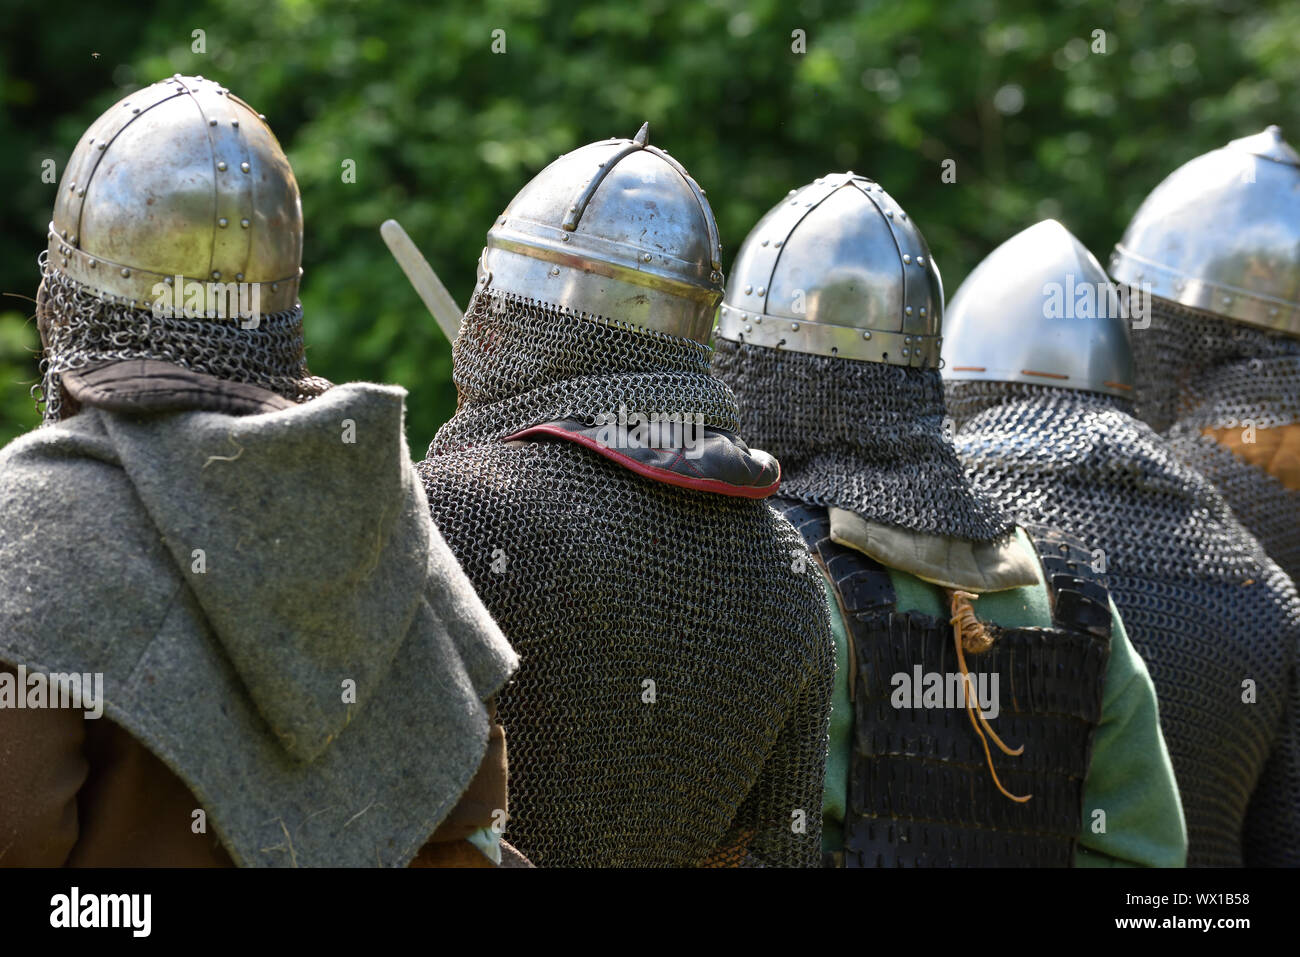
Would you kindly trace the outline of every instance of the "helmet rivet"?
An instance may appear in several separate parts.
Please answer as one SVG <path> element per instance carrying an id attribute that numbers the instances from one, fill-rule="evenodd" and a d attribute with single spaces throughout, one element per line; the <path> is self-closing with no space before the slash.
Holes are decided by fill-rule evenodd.
<path id="1" fill-rule="evenodd" d="M 213 127 L 217 126 L 217 120 L 214 118 L 209 120 L 209 126 Z"/>
<path id="2" fill-rule="evenodd" d="M 903 254 L 903 260 L 904 264 L 911 264 L 911 258 L 910 254 Z"/>
<path id="3" fill-rule="evenodd" d="M 138 115 L 140 112 L 140 108 L 133 108 L 132 111 L 133 115 Z"/>
<path id="4" fill-rule="evenodd" d="M 796 191 L 795 189 L 790 189 L 787 195 L 791 196 L 795 195 Z"/>
<path id="5" fill-rule="evenodd" d="M 70 244 L 75 246 L 78 241 L 78 237 L 75 235 L 69 239 Z"/>
<path id="6" fill-rule="evenodd" d="M 753 317 L 754 324 L 761 324 L 762 320 L 762 317 L 757 315 Z"/>
<path id="7" fill-rule="evenodd" d="M 74 181 L 70 183 L 70 191 L 75 191 L 76 185 L 75 181 Z"/>
<path id="8" fill-rule="evenodd" d="M 164 282 L 168 285 L 174 285 L 174 280 L 172 276 L 164 276 Z"/>
<path id="9" fill-rule="evenodd" d="M 918 266 L 925 266 L 925 261 L 924 257 L 918 256 L 916 262 Z"/>
<path id="10" fill-rule="evenodd" d="M 871 336 L 871 331 L 863 331 L 863 340 L 870 340 Z"/>
<path id="11" fill-rule="evenodd" d="M 204 78 L 200 75 L 196 75 L 195 77 L 196 81 L 202 81 L 203 79 Z"/>
<path id="12" fill-rule="evenodd" d="M 820 185 L 824 182 L 822 178 L 818 178 L 814 181 L 816 185 Z"/>
<path id="13" fill-rule="evenodd" d="M 922 317 L 926 316 L 927 312 L 926 306 L 919 309 L 919 315 Z"/>
<path id="14" fill-rule="evenodd" d="M 218 219 L 218 226 L 225 229 L 228 225 L 228 221 L 226 217 L 222 217 Z"/>
<path id="15" fill-rule="evenodd" d="M 77 195 L 80 197 L 84 197 L 86 191 L 84 187 L 78 191 Z"/>
<path id="16" fill-rule="evenodd" d="M 278 291 L 278 283 L 274 281 L 271 285 L 271 289 L 273 292 Z"/>
<path id="17" fill-rule="evenodd" d="M 905 356 L 909 355 L 909 349 L 905 347 L 905 348 L 902 349 L 902 354 Z"/>
<path id="18" fill-rule="evenodd" d="M 247 173 L 250 171 L 250 164 L 246 162 L 242 162 L 240 166 L 242 172 Z"/>
<path id="19" fill-rule="evenodd" d="M 748 285 L 744 289 L 745 294 L 753 294 L 753 287 Z"/>
<path id="20" fill-rule="evenodd" d="M 225 171 L 227 168 L 227 164 L 223 161 L 219 161 L 217 164 L 217 171 Z"/>
<path id="21" fill-rule="evenodd" d="M 242 228 L 246 229 L 250 227 L 250 220 L 246 218 L 242 218 L 240 222 Z"/>
<path id="22" fill-rule="evenodd" d="M 552 267 L 550 270 L 550 275 L 555 276 L 559 275 L 560 271 L 558 267 Z"/>
<path id="23" fill-rule="evenodd" d="M 1269 314 L 1272 318 L 1278 315 L 1279 311 L 1276 307 L 1270 309 Z"/>
<path id="24" fill-rule="evenodd" d="M 101 141 L 96 148 L 101 151 L 105 149 L 107 144 L 105 141 Z"/>
<path id="25" fill-rule="evenodd" d="M 779 248 L 783 245 L 783 241 L 779 240 L 774 243 L 775 248 Z"/>
<path id="26" fill-rule="evenodd" d="M 244 275 L 242 272 L 236 274 L 236 280 L 240 282 L 244 281 Z"/>
<path id="27" fill-rule="evenodd" d="M 97 261 L 93 258 L 89 260 L 89 267 L 94 269 L 97 265 Z"/>
<path id="28" fill-rule="evenodd" d="M 904 220 L 906 220 L 906 215 L 905 213 L 900 211 L 899 215 L 899 219 Z"/>
<path id="29" fill-rule="evenodd" d="M 68 259 L 65 257 L 61 259 L 62 265 L 66 267 L 68 264 Z"/>
<path id="30" fill-rule="evenodd" d="M 895 218 L 894 217 L 894 211 L 892 210 L 887 210 L 886 212 L 886 216 L 891 219 Z"/>
<path id="31" fill-rule="evenodd" d="M 265 114 L 263 114 L 259 113 L 258 116 L 259 120 L 265 122 L 266 118 Z"/>
<path id="32" fill-rule="evenodd" d="M 765 294 L 765 287 L 760 286 L 757 291 L 757 295 L 761 296 Z"/>
<path id="33" fill-rule="evenodd" d="M 66 229 L 61 232 L 61 237 L 66 240 L 68 237 L 68 232 Z"/>
<path id="34" fill-rule="evenodd" d="M 769 241 L 767 240 L 763 240 L 761 244 L 763 246 L 767 246 L 769 245 Z"/>
<path id="35" fill-rule="evenodd" d="M 231 125 L 234 129 L 239 127 L 239 121 L 236 119 L 232 120 L 231 121 Z"/>
<path id="36" fill-rule="evenodd" d="M 221 272 L 218 270 L 213 270 L 211 274 L 213 279 L 218 280 L 221 278 Z"/>
<path id="37" fill-rule="evenodd" d="M 504 225 L 506 221 L 505 217 L 502 217 L 498 219 L 498 224 L 503 225 Z"/>
<path id="38" fill-rule="evenodd" d="M 121 271 L 121 275 L 124 277 L 130 277 L 130 270 L 127 268 L 123 268 Z"/>
<path id="39" fill-rule="evenodd" d="M 791 323 L 791 331 L 797 331 L 799 327 L 799 325 L 796 321 L 796 323 Z"/>
<path id="40" fill-rule="evenodd" d="M 747 333 L 751 333 L 752 331 L 752 326 L 748 324 L 747 323 L 744 327 L 744 331 Z"/>
<path id="41" fill-rule="evenodd" d="M 561 234 L 561 238 L 562 242 L 570 242 L 570 234 L 566 232 Z"/>

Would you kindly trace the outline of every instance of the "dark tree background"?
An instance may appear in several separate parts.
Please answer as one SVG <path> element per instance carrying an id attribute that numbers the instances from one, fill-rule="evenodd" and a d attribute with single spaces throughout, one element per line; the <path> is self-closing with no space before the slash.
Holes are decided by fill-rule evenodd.
<path id="1" fill-rule="evenodd" d="M 367 379 L 400 383 L 409 390 L 408 435 L 417 458 L 454 407 L 449 348 L 382 244 L 378 224 L 399 217 L 464 307 L 486 228 L 524 182 L 555 156 L 591 140 L 631 135 L 649 119 L 652 138 L 684 163 L 710 194 L 728 258 L 757 218 L 787 191 L 833 169 L 853 169 L 879 180 L 920 223 L 952 291 L 979 259 L 1010 234 L 1047 216 L 1061 218 L 1103 259 L 1142 197 L 1179 162 L 1274 122 L 1300 141 L 1300 4 L 1290 0 L 1064 2 L 969 0 L 643 0 L 605 4 L 511 0 L 435 4 L 349 0 L 60 0 L 0 0 L 0 170 L 5 188 L 0 253 L 0 376 L 0 442 L 38 422 L 27 391 L 35 380 L 37 339 L 29 303 L 56 186 L 41 180 L 42 161 L 53 158 L 60 174 L 81 131 L 124 94 L 178 71 L 217 78 L 265 114 L 289 154 L 302 191 L 306 235 L 303 290 L 311 368 L 334 381 Z M 955 161 L 956 183 L 941 180 L 944 160 Z M 343 182 L 344 161 L 355 161 L 356 183 Z M 202 30 L 206 52 L 194 52 L 194 30 Z"/>

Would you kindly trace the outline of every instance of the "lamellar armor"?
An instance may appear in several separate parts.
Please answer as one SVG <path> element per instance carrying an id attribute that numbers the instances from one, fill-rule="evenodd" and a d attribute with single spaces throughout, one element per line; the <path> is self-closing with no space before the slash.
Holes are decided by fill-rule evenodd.
<path id="1" fill-rule="evenodd" d="M 710 373 L 707 340 L 722 281 L 716 225 L 703 192 L 675 160 L 650 144 L 644 127 L 635 139 L 592 143 L 556 160 L 520 191 L 493 226 L 480 264 L 478 285 L 453 350 L 459 410 L 438 432 L 420 469 L 436 523 L 523 661 L 517 680 L 500 695 L 499 712 L 510 736 L 512 816 L 508 839 L 539 866 L 751 864 L 812 865 L 819 859 L 820 802 L 834 653 L 824 595 L 801 539 L 762 499 L 776 490 L 777 463 L 739 440 L 735 396 Z M 626 415 L 676 417 L 698 423 L 699 457 L 678 447 L 624 446 L 601 435 L 597 422 Z"/>
<path id="2" fill-rule="evenodd" d="M 41 389 L 47 422 L 58 418 L 65 397 L 59 383 L 64 372 L 108 361 L 139 358 L 162 360 L 227 379 L 257 384 L 298 401 L 318 394 L 329 384 L 307 373 L 303 351 L 299 287 L 303 229 L 299 191 L 288 160 L 262 116 L 214 80 L 177 75 L 124 97 L 90 126 L 79 141 L 60 181 L 44 257 L 37 317 L 46 349 Z"/>
<path id="3" fill-rule="evenodd" d="M 1051 628 L 997 629 L 994 643 L 981 653 L 966 652 L 972 675 L 989 670 L 1014 674 L 1022 693 L 1001 703 L 1000 729 L 1024 749 L 1021 757 L 987 757 L 966 714 L 899 709 L 890 703 L 889 676 L 898 671 L 956 672 L 954 629 L 948 620 L 900 608 L 889 567 L 861 544 L 833 536 L 836 510 L 844 510 L 917 545 L 941 543 L 952 550 L 1011 549 L 1014 525 L 1005 512 L 967 480 L 946 431 L 943 385 L 939 371 L 943 308 L 941 275 L 918 228 L 878 183 L 848 172 L 828 176 L 791 193 L 753 228 L 736 259 L 722 307 L 714 369 L 738 393 L 743 431 L 778 457 L 785 469 L 779 506 L 801 532 L 832 583 L 857 664 L 842 862 L 848 866 L 953 865 L 1069 865 L 1081 826 L 1083 793 L 1093 735 L 1101 717 L 1102 682 L 1110 649 L 1110 613 L 1106 593 L 1080 561 L 1080 550 L 1049 529 L 1033 536 L 1055 614 Z M 1032 800 L 1019 804 L 1000 793 L 990 771 Z M 1001 587 L 1036 584 L 1031 555 L 1029 577 Z M 945 586 L 982 591 L 965 580 Z M 1053 676 L 1069 674 L 1068 688 Z"/>
<path id="4" fill-rule="evenodd" d="M 978 487 L 1026 521 L 1046 523 L 1077 536 L 1094 567 L 1102 569 L 1131 641 L 1146 662 L 1159 695 L 1161 724 L 1174 766 L 1186 817 L 1190 866 L 1296 864 L 1300 808 L 1290 776 L 1300 760 L 1295 669 L 1300 639 L 1300 604 L 1287 577 L 1240 524 L 1210 482 L 1181 460 L 1168 442 L 1134 416 L 1126 375 L 1132 366 L 1126 327 L 1142 317 L 1125 314 L 1116 295 L 1077 296 L 1078 314 L 1057 315 L 1047 304 L 1057 289 L 1107 283 L 1099 265 L 1064 227 L 1048 220 L 1017 234 L 980 264 L 955 295 L 944 353 L 949 405 L 958 426 L 957 446 Z M 1243 681 L 1254 684 L 1254 703 L 1243 707 Z"/>

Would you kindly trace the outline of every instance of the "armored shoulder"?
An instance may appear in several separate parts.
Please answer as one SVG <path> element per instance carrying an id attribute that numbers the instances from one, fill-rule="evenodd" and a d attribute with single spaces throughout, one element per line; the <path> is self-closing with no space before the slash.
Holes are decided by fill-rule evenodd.
<path id="1" fill-rule="evenodd" d="M 1109 594 L 1102 575 L 1095 570 L 1093 555 L 1080 540 L 1064 532 L 1038 524 L 1021 524 L 1033 544 L 1042 567 L 1054 624 L 1062 629 L 1089 634 L 1099 637 L 1109 637 L 1112 627 Z"/>

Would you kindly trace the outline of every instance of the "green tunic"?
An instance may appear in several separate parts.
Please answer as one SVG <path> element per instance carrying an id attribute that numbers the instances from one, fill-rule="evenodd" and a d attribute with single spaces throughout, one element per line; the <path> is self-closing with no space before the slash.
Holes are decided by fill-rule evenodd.
<path id="1" fill-rule="evenodd" d="M 1095 734 L 1092 759 L 1085 785 L 1082 828 L 1075 856 L 1075 866 L 1107 867 L 1126 866 L 1180 867 L 1185 865 L 1187 847 L 1186 826 L 1172 767 L 1160 727 L 1155 690 L 1145 664 L 1131 646 L 1119 615 L 1112 604 L 1112 643 L 1104 690 L 1102 719 Z M 825 581 L 837 651 L 837 674 L 833 697 L 823 810 L 823 850 L 841 851 L 848 790 L 848 770 L 853 738 L 853 713 L 848 690 L 848 636 L 829 580 Z M 1052 623 L 1047 591 L 1039 568 L 1039 585 L 985 593 L 974 604 L 978 617 L 1005 627 L 1050 627 Z M 948 617 L 943 589 L 892 567 L 889 572 L 900 612 L 917 612 L 937 617 Z M 1023 530 L 1017 530 L 1024 548 L 1033 548 Z M 1104 832 L 1100 820 L 1095 810 L 1104 810 Z"/>

